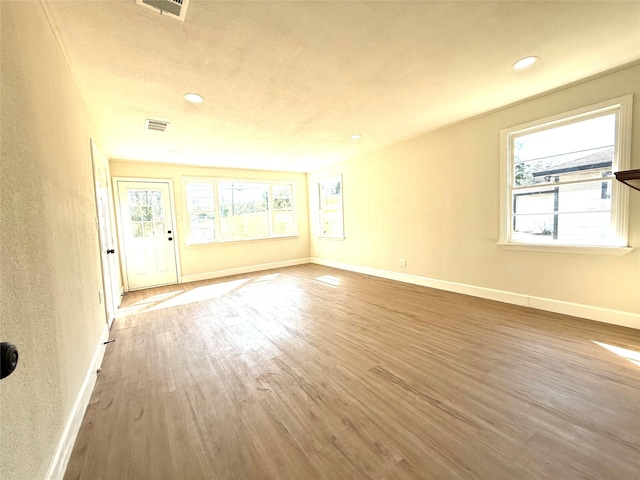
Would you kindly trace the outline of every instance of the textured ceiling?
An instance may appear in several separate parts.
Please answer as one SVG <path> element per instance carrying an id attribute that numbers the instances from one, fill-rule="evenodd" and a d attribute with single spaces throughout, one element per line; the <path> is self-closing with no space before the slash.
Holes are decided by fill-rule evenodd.
<path id="1" fill-rule="evenodd" d="M 373 1 L 231 2 L 191 0 L 184 23 L 127 1 L 47 1 L 43 3 L 101 133 L 105 152 L 111 158 L 247 168 L 306 171 L 381 147 L 496 108 L 612 68 L 640 59 L 640 2 L 537 2 L 430 2 Z M 541 60 L 533 67 L 517 73 L 511 68 L 516 59 L 536 54 Z M 171 122 L 165 133 L 143 130 L 145 117 Z M 206 98 L 204 104 L 192 105 L 182 98 L 186 92 L 197 92 Z M 363 134 L 359 141 L 349 139 L 352 133 Z"/>

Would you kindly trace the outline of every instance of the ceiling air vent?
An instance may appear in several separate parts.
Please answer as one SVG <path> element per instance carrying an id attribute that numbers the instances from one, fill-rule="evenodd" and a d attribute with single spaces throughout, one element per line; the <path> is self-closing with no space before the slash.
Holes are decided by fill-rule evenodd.
<path id="1" fill-rule="evenodd" d="M 165 14 L 170 17 L 184 21 L 185 19 L 189 0 L 136 0 L 136 4 L 150 8 L 162 14 Z"/>
<path id="2" fill-rule="evenodd" d="M 164 132 L 168 126 L 169 122 L 162 121 L 150 119 L 146 119 L 145 124 L 145 129 L 150 130 Z"/>

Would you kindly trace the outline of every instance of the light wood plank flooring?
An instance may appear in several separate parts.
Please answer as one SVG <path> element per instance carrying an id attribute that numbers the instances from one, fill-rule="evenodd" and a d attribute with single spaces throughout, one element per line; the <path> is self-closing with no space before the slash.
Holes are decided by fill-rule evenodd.
<path id="1" fill-rule="evenodd" d="M 313 265 L 307 265 L 209 281 L 158 288 L 128 294 L 113 329 L 104 362 L 64 479 L 170 479 L 466 479 L 636 479 L 640 479 L 640 367 L 605 346 L 640 352 L 639 331 L 494 302 Z"/>

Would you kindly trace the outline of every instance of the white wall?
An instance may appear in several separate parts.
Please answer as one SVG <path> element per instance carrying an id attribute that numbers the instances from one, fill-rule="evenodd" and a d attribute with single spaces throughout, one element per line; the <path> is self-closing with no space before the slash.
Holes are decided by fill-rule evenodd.
<path id="1" fill-rule="evenodd" d="M 105 327 L 104 310 L 98 299 L 101 283 L 90 156 L 89 138 L 95 134 L 87 110 L 59 48 L 39 2 L 2 2 L 1 35 L 1 118 L 0 279 L 0 339 L 17 344 L 20 356 L 17 371 L 0 382 L 0 479 L 31 480 L 44 478 L 84 380 Z"/>
<path id="2" fill-rule="evenodd" d="M 311 256 L 321 262 L 333 264 L 350 264 L 359 268 L 376 269 L 529 296 L 630 313 L 633 324 L 640 313 L 640 192 L 630 192 L 629 243 L 638 249 L 624 256 L 616 256 L 508 251 L 497 246 L 499 228 L 500 130 L 548 116 L 630 93 L 634 93 L 633 132 L 631 168 L 640 168 L 640 66 L 635 66 L 396 144 L 384 149 L 339 163 L 309 174 L 309 187 L 312 216 Z M 339 173 L 343 175 L 346 239 L 342 241 L 318 239 L 315 235 L 316 184 L 319 178 Z M 398 267 L 398 257 L 407 258 L 407 268 Z"/>

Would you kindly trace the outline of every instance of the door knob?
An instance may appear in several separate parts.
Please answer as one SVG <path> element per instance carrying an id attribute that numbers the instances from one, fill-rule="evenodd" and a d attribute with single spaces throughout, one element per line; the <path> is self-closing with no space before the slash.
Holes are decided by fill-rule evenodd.
<path id="1" fill-rule="evenodd" d="M 18 360 L 18 351 L 15 345 L 11 343 L 7 342 L 0 342 L 0 379 L 5 378 L 13 372 L 17 366 Z"/>
<path id="2" fill-rule="evenodd" d="M 109 254 L 113 254 L 115 253 L 115 249 L 107 249 L 106 253 Z"/>
<path id="3" fill-rule="evenodd" d="M 168 240 L 171 241 L 172 241 L 172 237 L 168 237 Z"/>

